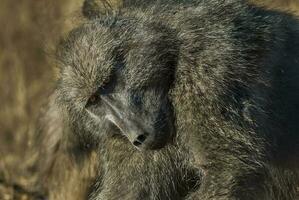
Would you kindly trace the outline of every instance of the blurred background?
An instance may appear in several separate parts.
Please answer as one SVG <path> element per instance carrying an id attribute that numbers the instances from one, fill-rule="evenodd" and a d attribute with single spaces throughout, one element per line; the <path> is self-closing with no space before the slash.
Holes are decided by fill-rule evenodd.
<path id="1" fill-rule="evenodd" d="M 55 63 L 52 57 L 54 47 L 60 36 L 64 34 L 72 28 L 73 21 L 80 12 L 82 0 L 41 0 L 37 1 L 33 0 L 1 0 L 0 7 L 0 115 L 0 200 L 21 199 L 25 199 L 29 198 L 21 188 L 17 191 L 14 185 L 17 178 L 19 182 L 25 182 L 26 180 L 21 173 L 25 154 L 25 150 L 30 144 L 33 131 L 36 129 L 36 119 L 43 103 L 52 89 L 55 78 Z"/>
<path id="2" fill-rule="evenodd" d="M 55 61 L 52 56 L 55 45 L 63 35 L 64 35 L 81 21 L 81 7 L 84 0 L 1 0 L 0 7 L 0 117 L 0 200 L 20 199 L 25 200 L 30 198 L 30 192 L 15 185 L 16 182 L 25 184 L 26 179 L 22 173 L 23 159 L 25 153 L 25 149 L 30 145 L 31 138 L 33 133 L 36 128 L 36 121 L 40 110 L 48 95 L 55 86 L 56 70 Z M 299 0 L 251 0 L 261 5 L 265 5 L 269 8 L 275 8 L 294 13 L 299 15 Z"/>

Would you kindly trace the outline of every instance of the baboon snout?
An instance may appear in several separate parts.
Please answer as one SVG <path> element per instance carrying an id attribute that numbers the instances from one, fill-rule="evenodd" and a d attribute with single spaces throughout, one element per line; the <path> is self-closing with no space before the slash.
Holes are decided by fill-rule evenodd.
<path id="1" fill-rule="evenodd" d="M 134 146 L 139 150 L 145 150 L 149 149 L 153 150 L 158 149 L 164 147 L 169 137 L 169 132 L 165 130 L 165 132 L 160 132 L 163 130 L 159 130 L 153 129 L 155 128 L 151 126 L 146 123 L 146 120 L 142 120 L 137 117 L 131 118 L 127 116 L 128 117 L 122 118 L 117 118 L 117 116 L 110 116 L 109 119 L 113 124 L 117 126 L 123 135 L 125 135 L 132 144 Z"/>
<path id="2" fill-rule="evenodd" d="M 110 113 L 105 117 L 119 129 L 122 134 L 126 136 L 133 146 L 140 150 L 145 150 L 149 149 L 151 150 L 163 148 L 168 142 L 173 131 L 170 127 L 171 127 L 169 118 L 162 112 L 144 112 L 140 109 L 139 112 L 133 112 L 131 108 L 126 105 L 122 102 L 115 100 L 111 98 L 106 97 L 102 99 L 106 102 L 110 109 Z"/>
<path id="3" fill-rule="evenodd" d="M 140 132 L 136 134 L 133 133 L 133 136 L 131 142 L 134 146 L 140 150 L 149 149 L 155 149 L 154 143 L 155 143 L 154 139 L 149 133 L 143 132 L 145 133 Z"/>
<path id="4" fill-rule="evenodd" d="M 152 149 L 151 150 L 159 149 L 165 146 L 169 137 L 168 138 L 169 135 L 165 132 L 167 134 L 154 132 L 151 133 L 140 130 L 137 131 L 133 130 L 129 132 L 128 132 L 127 136 L 130 141 L 137 149 L 142 150 Z"/>
<path id="5" fill-rule="evenodd" d="M 144 134 L 140 134 L 142 135 L 138 135 L 132 143 L 134 146 L 140 150 L 145 150 L 150 149 L 152 150 L 159 149 L 165 146 L 166 142 L 166 140 L 164 140 L 156 141 L 154 137 L 152 137 L 152 138 Z"/>

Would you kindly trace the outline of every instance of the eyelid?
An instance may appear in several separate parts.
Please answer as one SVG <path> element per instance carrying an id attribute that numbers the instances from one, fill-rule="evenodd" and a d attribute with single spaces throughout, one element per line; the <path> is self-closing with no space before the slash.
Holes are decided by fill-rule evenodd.
<path id="1" fill-rule="evenodd" d="M 97 93 L 99 93 L 101 95 L 106 95 L 112 92 L 112 89 L 110 84 L 112 84 L 108 82 L 106 83 L 105 83 L 101 86 L 98 88 Z"/>
<path id="2" fill-rule="evenodd" d="M 114 72 L 112 72 L 109 77 L 105 80 L 103 82 L 99 87 L 97 90 L 97 92 L 101 95 L 107 95 L 112 93 L 115 87 L 117 79 L 117 74 Z"/>
<path id="3" fill-rule="evenodd" d="M 96 92 L 92 94 L 87 101 L 85 105 L 86 109 L 88 107 L 96 104 L 99 103 L 100 98 L 100 94 L 99 96 L 98 92 Z"/>
<path id="4" fill-rule="evenodd" d="M 97 89 L 96 90 L 89 98 L 85 106 L 86 107 L 91 106 L 89 105 L 97 104 L 99 101 L 101 95 L 107 95 L 112 93 L 115 87 L 117 79 L 117 75 L 114 69 L 110 73 L 109 77 L 104 78 L 104 79 Z M 94 97 L 95 97 L 98 99 L 94 102 L 90 103 L 90 99 Z"/>
<path id="5" fill-rule="evenodd" d="M 102 95 L 106 95 L 111 94 L 113 89 L 110 85 L 110 83 L 108 83 L 104 85 L 99 87 L 98 88 L 89 98 L 85 106 L 86 107 L 88 107 L 95 104 L 99 103 L 100 99 L 101 94 Z"/>

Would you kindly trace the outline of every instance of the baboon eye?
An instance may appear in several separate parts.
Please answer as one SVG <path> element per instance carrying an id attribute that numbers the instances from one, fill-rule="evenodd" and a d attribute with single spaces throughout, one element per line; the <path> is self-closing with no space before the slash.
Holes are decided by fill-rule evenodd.
<path id="1" fill-rule="evenodd" d="M 98 92 L 95 93 L 91 96 L 90 97 L 86 105 L 86 107 L 88 107 L 94 105 L 98 103 L 100 99 L 100 94 L 99 96 Z"/>
<path id="2" fill-rule="evenodd" d="M 110 86 L 109 81 L 107 81 L 103 83 L 98 90 L 98 93 L 102 95 L 105 95 L 110 93 L 112 89 L 111 84 Z"/>
<path id="3" fill-rule="evenodd" d="M 113 89 L 111 86 L 110 82 L 108 81 L 105 82 L 101 84 L 101 85 L 93 95 L 91 95 L 86 105 L 86 107 L 88 107 L 99 103 L 100 101 L 100 96 L 102 95 L 106 95 L 111 93 Z"/>

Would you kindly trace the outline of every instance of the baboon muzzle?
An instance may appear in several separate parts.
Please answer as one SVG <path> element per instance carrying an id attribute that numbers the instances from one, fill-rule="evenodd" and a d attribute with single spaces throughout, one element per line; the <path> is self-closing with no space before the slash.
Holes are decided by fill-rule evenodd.
<path id="1" fill-rule="evenodd" d="M 165 146 L 171 135 L 172 131 L 168 118 L 165 113 L 165 116 L 159 112 L 150 112 L 135 108 L 134 109 L 132 105 L 128 106 L 115 98 L 106 96 L 102 98 L 103 102 L 108 106 L 110 111 L 107 115 L 106 118 L 116 126 L 129 140 L 138 150 L 144 150 L 149 149 L 153 150 L 155 149 L 159 149 Z M 156 124 L 163 124 L 161 126 Z"/>

